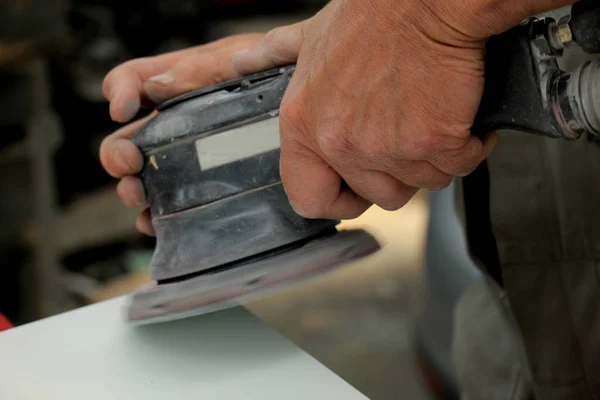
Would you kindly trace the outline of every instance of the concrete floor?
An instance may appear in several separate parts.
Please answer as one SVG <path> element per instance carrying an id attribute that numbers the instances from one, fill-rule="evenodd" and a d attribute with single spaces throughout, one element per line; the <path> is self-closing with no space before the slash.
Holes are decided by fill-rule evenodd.
<path id="1" fill-rule="evenodd" d="M 411 340 L 414 316 L 420 305 L 422 258 L 427 217 L 426 197 L 421 195 L 399 212 L 386 212 L 376 208 L 370 210 L 362 217 L 344 225 L 365 227 L 387 246 L 379 253 L 369 258 L 280 294 L 270 296 L 250 305 L 249 309 L 373 400 L 402 399 L 421 400 L 430 399 L 424 390 L 423 383 L 415 368 L 415 359 Z"/>

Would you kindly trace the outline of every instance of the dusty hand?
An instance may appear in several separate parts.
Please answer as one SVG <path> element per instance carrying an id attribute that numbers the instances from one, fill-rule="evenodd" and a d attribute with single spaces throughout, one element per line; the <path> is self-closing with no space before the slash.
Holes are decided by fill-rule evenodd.
<path id="1" fill-rule="evenodd" d="M 477 111 L 484 85 L 484 43 L 486 38 L 519 22 L 520 14 L 511 15 L 476 9 L 469 12 L 467 5 L 478 1 L 368 0 L 333 0 L 318 14 L 306 21 L 270 31 L 256 47 L 236 53 L 232 59 L 235 70 L 244 74 L 297 61 L 297 68 L 283 101 L 280 115 L 281 143 L 281 175 L 288 197 L 299 214 L 312 218 L 355 218 L 374 203 L 389 211 L 401 208 L 420 188 L 439 189 L 446 187 L 454 177 L 470 174 L 493 151 L 497 138 L 494 133 L 482 140 L 471 135 L 470 129 Z M 352 189 L 344 188 L 343 181 Z"/>
<path id="2" fill-rule="evenodd" d="M 110 114 L 113 120 L 124 123 L 130 121 L 143 106 L 151 106 L 181 93 L 237 77 L 239 75 L 231 68 L 230 57 L 236 51 L 256 44 L 263 36 L 259 34 L 248 34 L 229 37 L 209 44 L 159 56 L 138 59 L 127 62 L 115 68 L 106 76 L 103 87 L 104 96 L 110 101 Z M 154 113 L 144 119 L 128 124 L 105 138 L 100 149 L 100 158 L 103 166 L 110 175 L 120 180 L 117 187 L 118 194 L 127 206 L 146 208 L 142 183 L 135 175 L 141 170 L 143 163 L 142 155 L 134 144 L 129 139 L 149 118 L 153 117 Z M 137 228 L 142 232 L 150 235 L 154 234 L 147 208 L 137 220 Z"/>

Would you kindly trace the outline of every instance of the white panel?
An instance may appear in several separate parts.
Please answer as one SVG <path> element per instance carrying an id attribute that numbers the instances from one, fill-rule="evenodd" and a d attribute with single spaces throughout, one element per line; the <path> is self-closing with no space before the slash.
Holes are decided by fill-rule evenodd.
<path id="1" fill-rule="evenodd" d="M 90 306 L 0 333 L 0 400 L 56 399 L 61 400 L 228 400 L 249 399 L 272 400 L 367 400 L 364 396 L 299 348 L 242 308 L 237 308 L 193 318 L 138 328 L 127 326 L 121 321 L 121 314 L 126 304 L 125 297 Z"/>
<path id="2" fill-rule="evenodd" d="M 237 128 L 200 139 L 196 141 L 196 148 L 201 170 L 207 170 L 248 158 L 280 148 L 279 125 L 279 117 L 275 117 L 252 124 Z"/>

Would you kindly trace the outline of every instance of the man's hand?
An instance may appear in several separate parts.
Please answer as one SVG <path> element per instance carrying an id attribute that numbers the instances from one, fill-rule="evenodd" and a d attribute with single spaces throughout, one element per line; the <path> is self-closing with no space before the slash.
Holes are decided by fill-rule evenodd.
<path id="1" fill-rule="evenodd" d="M 262 38 L 262 34 L 248 34 L 229 37 L 209 44 L 159 56 L 138 59 L 127 62 L 115 68 L 106 76 L 103 87 L 104 94 L 110 102 L 110 115 L 116 122 L 128 122 L 135 117 L 142 106 L 153 106 L 167 99 L 188 91 L 238 77 L 238 73 L 231 68 L 230 56 L 237 51 L 255 45 Z M 117 187 L 118 194 L 127 206 L 146 208 L 142 183 L 135 175 L 140 172 L 143 162 L 141 153 L 129 139 L 148 119 L 154 117 L 154 113 L 144 119 L 128 124 L 105 138 L 100 149 L 100 158 L 103 166 L 109 174 L 120 180 Z M 137 229 L 149 235 L 154 233 L 147 209 L 137 219 Z"/>
<path id="2" fill-rule="evenodd" d="M 470 135 L 470 128 L 480 100 L 484 78 L 484 42 L 489 36 L 506 30 L 528 16 L 574 2 L 570 0 L 402 0 L 332 0 L 321 12 L 306 21 L 271 31 L 267 35 L 253 34 L 234 36 L 202 46 L 159 56 L 132 60 L 116 68 L 107 75 L 102 89 L 110 104 L 110 114 L 116 122 L 129 122 L 143 106 L 152 106 L 181 93 L 257 71 L 289 63 L 297 63 L 297 68 L 281 107 L 281 174 L 287 194 L 298 213 L 304 216 L 343 219 L 357 217 L 373 203 L 390 210 L 402 207 L 420 188 L 437 189 L 445 187 L 453 177 L 469 174 L 494 148 L 497 136 L 491 135 L 482 141 Z M 141 154 L 129 139 L 144 121 L 137 121 L 122 128 L 105 139 L 101 147 L 101 161 L 108 173 L 119 179 L 118 192 L 126 205 L 145 208 L 143 185 L 134 175 L 140 171 L 143 162 Z M 147 209 L 136 222 L 140 231 L 153 234 Z"/>
<path id="3" fill-rule="evenodd" d="M 471 135 L 470 131 L 484 87 L 484 43 L 488 37 L 512 27 L 536 10 L 566 4 L 569 0 L 518 0 L 502 2 L 487 0 L 334 0 L 313 18 L 300 23 L 270 31 L 256 47 L 235 54 L 231 61 L 238 72 L 244 74 L 297 61 L 296 71 L 284 98 L 280 115 L 281 141 L 281 174 L 288 197 L 298 213 L 311 218 L 355 218 L 374 203 L 387 210 L 395 210 L 405 205 L 420 188 L 439 189 L 446 187 L 454 177 L 468 175 L 491 153 L 498 138 L 493 133 L 482 140 Z"/>

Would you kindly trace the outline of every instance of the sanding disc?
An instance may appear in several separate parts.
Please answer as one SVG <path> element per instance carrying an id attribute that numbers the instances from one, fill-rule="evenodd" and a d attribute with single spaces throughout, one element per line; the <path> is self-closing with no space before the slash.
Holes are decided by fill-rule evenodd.
<path id="1" fill-rule="evenodd" d="M 126 321 L 135 325 L 164 322 L 204 314 L 242 305 L 248 301 L 299 283 L 323 273 L 328 272 L 361 258 L 367 257 L 380 249 L 379 243 L 365 230 L 343 230 L 330 235 L 309 240 L 296 247 L 274 252 L 215 272 L 192 277 L 171 283 L 161 283 L 134 293 L 125 314 Z"/>

